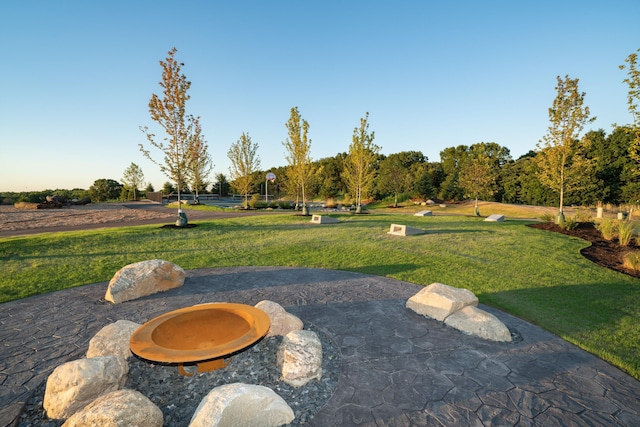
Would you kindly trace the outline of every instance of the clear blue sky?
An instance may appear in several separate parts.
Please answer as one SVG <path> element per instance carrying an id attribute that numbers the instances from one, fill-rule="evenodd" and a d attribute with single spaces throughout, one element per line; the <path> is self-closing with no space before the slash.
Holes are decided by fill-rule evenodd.
<path id="1" fill-rule="evenodd" d="M 602 128 L 610 134 L 612 123 L 625 124 L 631 122 L 626 103 L 625 73 L 617 67 L 640 46 L 640 0 L 584 1 L 489 1 L 485 0 L 431 1 L 311 1 L 64 1 L 29 1 L 3 1 L 0 7 L 0 46 L 2 53 L 0 109 L 0 191 L 35 191 L 60 188 L 87 188 L 100 177 L 119 180 L 132 161 L 142 167 L 146 180 L 159 190 L 167 178 L 139 152 L 138 144 L 146 142 L 139 126 L 153 126 L 147 106 L 152 93 L 161 93 L 159 63 L 175 45 L 185 75 L 192 82 L 188 112 L 200 117 L 217 173 L 228 173 L 227 150 L 246 131 L 258 146 L 263 169 L 286 164 L 284 146 L 290 109 L 295 106 L 310 125 L 311 155 L 314 160 L 346 152 L 359 119 L 369 112 L 370 127 L 383 154 L 419 149 L 434 162 L 443 148 L 492 141 L 509 148 L 514 159 L 535 148 L 549 124 L 547 111 L 555 96 L 556 75 L 578 78 L 592 114 L 599 118 L 586 130 Z"/>

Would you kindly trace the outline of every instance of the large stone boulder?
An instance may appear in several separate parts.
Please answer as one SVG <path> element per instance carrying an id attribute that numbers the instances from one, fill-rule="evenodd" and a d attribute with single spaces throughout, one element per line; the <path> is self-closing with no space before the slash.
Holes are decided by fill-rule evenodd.
<path id="1" fill-rule="evenodd" d="M 467 306 L 475 306 L 479 303 L 477 297 L 470 291 L 466 289 L 457 288 L 439 283 L 432 283 L 410 298 L 406 303 L 406 307 L 416 312 L 416 313 L 430 317 L 443 322 L 451 314 Z"/>
<path id="2" fill-rule="evenodd" d="M 93 358 L 75 360 L 58 366 L 47 379 L 43 405 L 49 418 L 58 419 L 67 418 L 99 397 L 103 395 L 122 388 L 125 384 L 128 371 L 128 366 L 125 360 L 116 356 L 105 356 Z"/>
<path id="3" fill-rule="evenodd" d="M 484 339 L 501 342 L 512 342 L 511 334 L 507 327 L 495 316 L 474 306 L 467 306 L 449 316 L 445 319 L 444 323 L 452 327 L 468 334 L 474 335 Z"/>
<path id="4" fill-rule="evenodd" d="M 281 371 L 283 381 L 291 386 L 298 387 L 302 386 L 313 379 L 319 380 L 322 376 L 322 346 L 317 334 L 311 331 L 303 330 L 299 330 L 291 332 L 285 336 L 277 351 L 276 358 L 277 364 Z"/>
<path id="5" fill-rule="evenodd" d="M 162 427 L 164 421 L 162 411 L 147 398 L 139 392 L 134 390 L 124 389 L 106 394 L 98 398 L 73 415 L 64 423 L 63 427 L 105 426 L 120 427 Z"/>
<path id="6" fill-rule="evenodd" d="M 125 359 L 131 356 L 130 345 L 130 337 L 141 325 L 132 321 L 124 320 L 119 320 L 114 323 L 108 325 L 104 327 L 90 340 L 88 350 L 86 356 L 88 358 L 112 355 L 121 357 Z"/>
<path id="7" fill-rule="evenodd" d="M 265 312 L 269 316 L 270 322 L 270 328 L 266 336 L 284 336 L 293 331 L 302 329 L 304 325 L 302 321 L 296 316 L 288 312 L 279 304 L 275 302 L 267 300 L 263 300 L 256 304 L 255 307 Z"/>
<path id="8" fill-rule="evenodd" d="M 293 411 L 286 402 L 271 389 L 263 386 L 238 383 L 232 383 L 215 388 L 201 401 L 192 418 L 189 427 L 232 427 L 239 426 L 266 427 L 279 426 L 290 423 L 295 416 Z"/>
<path id="9" fill-rule="evenodd" d="M 128 265 L 119 270 L 110 281 L 105 297 L 106 300 L 116 304 L 182 286 L 185 279 L 185 274 L 184 270 L 175 264 L 162 260 L 156 259 L 136 263 Z"/>

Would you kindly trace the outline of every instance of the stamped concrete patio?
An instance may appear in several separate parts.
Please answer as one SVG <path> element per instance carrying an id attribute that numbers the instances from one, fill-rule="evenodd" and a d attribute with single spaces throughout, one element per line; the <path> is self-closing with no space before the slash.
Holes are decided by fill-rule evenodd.
<path id="1" fill-rule="evenodd" d="M 0 305 L 0 426 L 11 425 L 34 388 L 41 384 L 57 365 L 84 356 L 90 338 L 105 325 L 123 319 L 141 323 L 160 314 L 179 308 L 207 302 L 235 302 L 253 305 L 264 299 L 275 301 L 307 323 L 312 323 L 333 338 L 342 353 L 342 368 L 336 393 L 309 424 L 315 426 L 484 426 L 538 426 L 563 425 L 640 426 L 640 382 L 592 355 L 543 330 L 519 319 L 488 307 L 482 307 L 502 320 L 518 338 L 515 343 L 496 343 L 465 335 L 436 321 L 424 318 L 405 308 L 406 300 L 420 290 L 420 286 L 387 278 L 334 270 L 272 267 L 209 269 L 188 271 L 184 287 L 117 305 L 103 302 L 106 282 L 29 298 Z"/>

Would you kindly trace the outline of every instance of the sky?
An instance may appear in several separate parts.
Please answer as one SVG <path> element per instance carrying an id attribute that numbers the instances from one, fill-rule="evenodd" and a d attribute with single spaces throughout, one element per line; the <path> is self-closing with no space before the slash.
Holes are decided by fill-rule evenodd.
<path id="1" fill-rule="evenodd" d="M 603 129 L 610 134 L 613 124 L 628 124 L 632 119 L 626 107 L 628 87 L 622 82 L 627 73 L 617 68 L 640 47 L 640 0 L 550 0 L 520 1 L 506 0 L 396 1 L 358 0 L 120 1 L 33 0 L 0 2 L 0 49 L 2 53 L 0 108 L 0 191 L 42 191 L 46 189 L 88 189 L 96 179 L 120 179 L 132 162 L 141 168 L 147 181 L 159 191 L 168 178 L 140 152 L 138 144 L 147 144 L 142 125 L 162 136 L 149 114 L 148 104 L 152 94 L 162 95 L 160 62 L 174 46 L 190 86 L 187 113 L 199 116 L 214 166 L 211 178 L 220 173 L 229 176 L 228 148 L 246 132 L 257 145 L 262 169 L 287 165 L 283 143 L 287 138 L 286 123 L 294 106 L 308 123 L 313 161 L 348 151 L 354 129 L 369 112 L 369 126 L 383 155 L 411 150 L 422 151 L 430 161 L 439 161 L 443 148 L 491 141 L 508 148 L 514 159 L 534 149 L 549 127 L 548 111 L 556 95 L 556 76 L 579 78 L 579 89 L 586 93 L 585 103 L 597 119 L 584 130 Z M 153 158 L 160 163 L 164 154 L 151 150 Z"/>

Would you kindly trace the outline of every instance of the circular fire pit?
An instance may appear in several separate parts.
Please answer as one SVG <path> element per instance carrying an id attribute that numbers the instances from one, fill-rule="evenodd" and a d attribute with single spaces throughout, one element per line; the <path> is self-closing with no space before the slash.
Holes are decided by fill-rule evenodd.
<path id="1" fill-rule="evenodd" d="M 130 340 L 131 351 L 140 357 L 151 361 L 178 364 L 178 371 L 183 375 L 190 375 L 184 369 L 184 364 L 196 364 L 198 373 L 222 368 L 227 365 L 231 355 L 253 344 L 266 335 L 270 326 L 269 316 L 263 311 L 250 305 L 230 303 L 209 303 L 179 309 L 159 316 L 147 322 L 135 331 Z"/>

